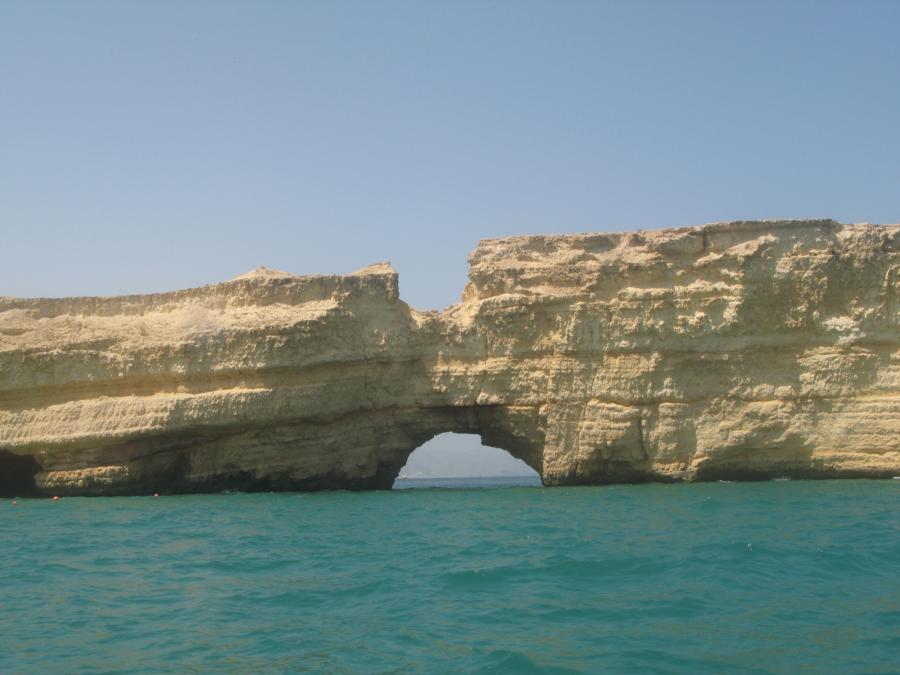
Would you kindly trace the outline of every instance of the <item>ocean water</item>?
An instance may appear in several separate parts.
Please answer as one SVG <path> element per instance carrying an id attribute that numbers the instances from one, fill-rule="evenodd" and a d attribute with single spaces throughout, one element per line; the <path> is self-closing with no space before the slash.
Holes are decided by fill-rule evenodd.
<path id="1" fill-rule="evenodd" d="M 900 670 L 900 481 L 843 481 L 621 486 L 570 488 L 510 487 L 511 480 L 477 481 L 434 481 L 431 488 L 364 493 L 262 494 L 39 500 L 0 503 L 0 673 L 154 672 L 507 673 L 629 672 L 634 673 L 886 673 Z"/>

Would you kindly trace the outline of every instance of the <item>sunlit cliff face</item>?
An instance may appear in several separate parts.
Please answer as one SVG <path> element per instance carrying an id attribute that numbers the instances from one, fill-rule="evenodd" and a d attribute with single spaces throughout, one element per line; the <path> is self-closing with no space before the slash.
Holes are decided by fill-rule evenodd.
<path id="1" fill-rule="evenodd" d="M 246 489 L 388 488 L 411 452 L 430 438 L 447 431 L 478 434 L 486 445 L 503 448 L 535 469 L 547 485 L 627 481 L 900 475 L 900 227 L 813 221 L 733 222 L 652 232 L 520 237 L 482 241 L 470 257 L 469 281 L 461 302 L 440 313 L 415 311 L 399 299 L 397 273 L 385 263 L 348 275 L 301 277 L 263 268 L 221 284 L 157 295 L 41 300 L 0 299 L 0 474 L 4 494 L 108 494 Z"/>

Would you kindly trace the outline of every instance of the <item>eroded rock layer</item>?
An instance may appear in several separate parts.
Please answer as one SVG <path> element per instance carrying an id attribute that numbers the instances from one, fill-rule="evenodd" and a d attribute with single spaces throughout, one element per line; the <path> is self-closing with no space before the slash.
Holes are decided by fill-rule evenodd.
<path id="1" fill-rule="evenodd" d="M 240 489 L 387 488 L 414 449 L 440 432 L 469 432 L 529 463 L 548 485 L 631 481 L 900 475 L 900 226 L 843 225 L 830 220 L 728 223 L 650 232 L 518 237 L 482 241 L 470 257 L 470 280 L 461 302 L 440 313 L 415 311 L 399 299 L 397 273 L 384 263 L 344 276 L 297 276 L 262 268 L 229 282 L 173 293 L 108 298 L 0 299 L 0 494 L 132 494 Z"/>

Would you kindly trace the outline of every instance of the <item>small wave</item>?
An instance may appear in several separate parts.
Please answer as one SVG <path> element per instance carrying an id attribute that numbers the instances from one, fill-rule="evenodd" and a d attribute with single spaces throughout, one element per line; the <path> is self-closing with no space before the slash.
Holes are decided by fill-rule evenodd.
<path id="1" fill-rule="evenodd" d="M 445 582 L 452 587 L 464 590 L 475 590 L 481 588 L 494 588 L 498 584 L 502 584 L 513 580 L 515 576 L 526 571 L 522 568 L 510 565 L 499 566 L 459 571 L 448 572 L 443 575 Z"/>
<path id="2" fill-rule="evenodd" d="M 578 671 L 539 663 L 532 659 L 530 655 L 524 651 L 500 649 L 486 654 L 481 662 L 475 665 L 474 672 L 483 673 L 507 672 L 514 673 L 547 673 L 560 674 L 577 673 Z"/>

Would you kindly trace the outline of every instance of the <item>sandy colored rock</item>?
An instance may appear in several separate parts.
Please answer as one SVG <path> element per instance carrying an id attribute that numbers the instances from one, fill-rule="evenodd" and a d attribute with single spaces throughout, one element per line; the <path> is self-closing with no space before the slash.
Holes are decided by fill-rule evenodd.
<path id="1" fill-rule="evenodd" d="M 415 311 L 399 299 L 397 273 L 385 262 L 345 276 L 299 276 L 263 267 L 224 283 L 171 293 L 103 298 L 26 299 L 0 298 L 0 494 L 131 494 L 238 489 L 386 488 L 414 449 L 442 431 L 470 432 L 528 462 L 548 485 L 653 480 L 693 480 L 900 475 L 900 225 L 845 225 L 826 220 L 727 223 L 650 232 L 517 237 L 482 241 L 470 257 L 469 280 L 461 302 L 440 313 Z"/>

